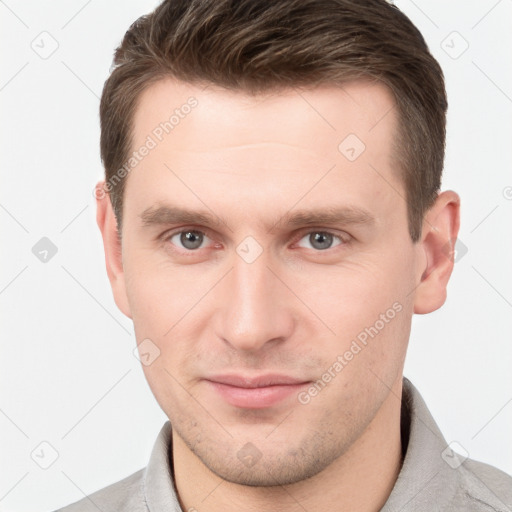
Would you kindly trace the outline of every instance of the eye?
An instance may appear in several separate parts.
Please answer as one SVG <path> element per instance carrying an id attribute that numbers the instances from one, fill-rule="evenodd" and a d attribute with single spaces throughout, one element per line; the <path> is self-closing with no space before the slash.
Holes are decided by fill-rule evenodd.
<path id="1" fill-rule="evenodd" d="M 339 245 L 346 242 L 342 237 L 326 231 L 311 231 L 305 236 L 299 240 L 298 245 L 302 240 L 306 240 L 310 245 L 305 247 L 321 251 L 326 250 Z M 333 244 L 334 241 L 335 243 L 337 238 L 338 242 Z"/>
<path id="2" fill-rule="evenodd" d="M 209 240 L 205 233 L 197 230 L 182 230 L 166 237 L 166 239 L 175 245 L 180 248 L 186 249 L 188 251 L 193 251 L 200 248 L 202 244 L 205 240 Z"/>

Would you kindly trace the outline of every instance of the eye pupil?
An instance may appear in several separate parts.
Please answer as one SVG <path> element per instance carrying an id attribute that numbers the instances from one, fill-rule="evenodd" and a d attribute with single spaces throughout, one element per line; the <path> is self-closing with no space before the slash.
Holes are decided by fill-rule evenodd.
<path id="1" fill-rule="evenodd" d="M 317 232 L 310 234 L 310 241 L 311 245 L 317 249 L 324 250 L 322 249 L 327 249 L 331 246 L 333 241 L 333 237 L 330 233 Z"/>
<path id="2" fill-rule="evenodd" d="M 180 241 L 186 249 L 195 249 L 201 246 L 202 241 L 202 234 L 197 231 L 186 231 L 181 233 L 180 237 Z"/>

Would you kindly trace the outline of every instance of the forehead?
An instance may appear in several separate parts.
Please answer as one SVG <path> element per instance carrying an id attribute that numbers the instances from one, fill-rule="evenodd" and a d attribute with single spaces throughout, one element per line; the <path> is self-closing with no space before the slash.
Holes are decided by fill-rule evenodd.
<path id="1" fill-rule="evenodd" d="M 186 149 L 192 146 L 196 152 L 204 148 L 210 150 L 218 146 L 225 147 L 227 142 L 233 146 L 263 142 L 261 130 L 265 131 L 266 141 L 294 144 L 300 138 L 301 147 L 316 154 L 329 152 L 334 148 L 339 150 L 337 143 L 350 133 L 355 134 L 368 147 L 373 141 L 384 142 L 382 135 L 390 139 L 394 134 L 396 115 L 395 103 L 391 91 L 381 82 L 365 80 L 350 81 L 339 85 L 322 85 L 312 89 L 290 88 L 253 96 L 241 91 L 227 90 L 214 85 L 202 87 L 167 78 L 152 84 L 139 97 L 133 120 L 133 144 L 137 148 L 148 134 L 164 138 L 167 145 L 172 147 L 174 137 L 165 136 L 185 131 L 179 125 L 193 125 L 194 129 L 202 128 L 197 137 L 180 137 L 174 149 Z M 226 142 L 226 131 L 230 138 Z M 201 137 L 207 131 L 208 137 Z"/>
<path id="2" fill-rule="evenodd" d="M 301 205 L 325 203 L 352 204 L 366 209 L 376 200 L 384 201 L 387 208 L 395 208 L 402 188 L 393 159 L 393 143 L 396 125 L 396 111 L 392 94 L 387 87 L 377 82 L 355 81 L 310 89 L 289 89 L 253 96 L 244 93 L 225 90 L 211 85 L 206 88 L 166 79 L 151 85 L 140 97 L 133 121 L 132 151 L 136 151 L 150 144 L 151 148 L 128 175 L 125 202 L 139 211 L 169 198 L 185 204 L 185 195 L 198 207 L 204 207 L 202 197 L 214 202 L 252 204 L 272 210 L 281 203 L 288 209 L 300 198 Z M 246 208 L 244 213 L 249 216 L 257 212 Z M 130 190 L 137 190 L 137 197 L 130 197 Z"/>

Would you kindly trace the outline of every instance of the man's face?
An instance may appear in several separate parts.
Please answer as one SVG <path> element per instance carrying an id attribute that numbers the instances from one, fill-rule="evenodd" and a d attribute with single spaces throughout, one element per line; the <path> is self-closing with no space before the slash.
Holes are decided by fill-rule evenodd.
<path id="1" fill-rule="evenodd" d="M 167 80 L 152 85 L 141 97 L 134 120 L 133 151 L 148 143 L 148 134 L 157 144 L 128 175 L 124 200 L 122 258 L 129 316 L 133 318 L 137 342 L 145 340 L 153 361 L 143 369 L 153 393 L 172 424 L 174 431 L 208 468 L 224 479 L 248 485 L 272 485 L 296 482 L 320 472 L 352 446 L 390 401 L 397 401 L 390 388 L 398 392 L 408 339 L 418 272 L 418 248 L 409 238 L 404 186 L 393 162 L 392 145 L 397 119 L 392 96 L 384 86 L 362 82 L 303 91 L 289 90 L 274 95 L 253 97 L 210 87 L 203 89 Z M 180 209 L 209 216 L 214 221 L 174 218 L 160 208 Z M 181 111 L 168 134 L 156 128 L 177 110 Z M 336 211 L 338 218 L 308 221 L 306 217 Z M 191 108 L 180 108 L 192 96 L 198 102 Z"/>

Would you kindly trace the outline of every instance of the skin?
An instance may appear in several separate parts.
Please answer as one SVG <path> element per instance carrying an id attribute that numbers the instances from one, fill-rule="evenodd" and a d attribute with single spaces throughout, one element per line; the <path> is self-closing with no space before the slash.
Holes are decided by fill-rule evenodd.
<path id="1" fill-rule="evenodd" d="M 401 467 L 400 406 L 403 367 L 413 314 L 431 313 L 444 303 L 453 262 L 446 254 L 446 244 L 457 236 L 459 225 L 459 197 L 453 191 L 443 191 L 425 217 L 420 242 L 413 243 L 408 232 L 405 191 L 392 159 L 391 149 L 397 123 L 392 94 L 383 85 L 362 81 L 302 90 L 291 89 L 254 97 L 210 86 L 206 89 L 166 79 L 152 85 L 141 97 L 134 121 L 133 149 L 139 148 L 156 126 L 193 95 L 199 104 L 129 173 L 125 192 L 121 243 L 117 238 L 116 223 L 109 198 L 98 199 L 97 219 L 104 241 L 106 265 L 116 304 L 134 323 L 137 344 L 149 337 L 161 354 L 143 370 L 154 395 L 173 425 L 173 461 L 176 485 L 183 510 L 361 510 L 380 510 L 391 492 Z M 353 340 L 397 302 L 402 309 L 305 405 L 293 394 L 269 407 L 254 410 L 228 404 L 205 379 L 213 374 L 232 373 L 251 376 L 274 372 L 316 382 L 350 346 Z M 374 219 L 370 222 L 288 226 L 283 217 L 299 210 L 318 210 L 330 205 L 363 209 Z M 216 226 L 181 223 L 143 226 L 141 212 L 164 204 L 207 211 L 225 220 Z M 366 150 L 351 163 L 337 147 L 351 132 L 364 142 Z M 235 250 L 248 235 L 255 239 L 263 252 L 250 264 Z M 188 249 L 175 234 L 181 230 L 203 231 L 199 249 Z M 246 444 L 260 458 L 250 468 L 237 456 Z M 327 231 L 333 235 L 331 247 L 321 249 L 309 236 Z"/>

